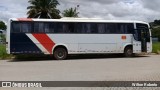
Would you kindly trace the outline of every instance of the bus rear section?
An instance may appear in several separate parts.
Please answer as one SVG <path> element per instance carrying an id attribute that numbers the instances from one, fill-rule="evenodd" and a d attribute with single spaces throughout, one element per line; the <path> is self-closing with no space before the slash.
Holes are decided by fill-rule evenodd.
<path id="1" fill-rule="evenodd" d="M 36 46 L 40 44 L 41 43 L 33 43 L 33 41 L 26 35 L 31 34 L 32 28 L 32 23 L 27 21 L 21 21 L 15 20 L 13 19 L 12 21 L 12 19 L 8 22 L 10 22 L 10 28 L 8 28 L 9 30 L 7 31 L 7 35 L 8 39 L 7 37 L 8 47 L 7 52 L 11 54 L 43 54 L 43 52 Z"/>

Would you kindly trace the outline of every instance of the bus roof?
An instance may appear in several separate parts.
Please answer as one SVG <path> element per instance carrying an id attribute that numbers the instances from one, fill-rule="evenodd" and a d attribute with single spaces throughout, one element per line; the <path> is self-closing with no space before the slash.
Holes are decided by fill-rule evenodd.
<path id="1" fill-rule="evenodd" d="M 143 21 L 129 20 L 107 20 L 96 18 L 68 18 L 54 19 L 43 19 L 29 18 L 12 18 L 9 20 L 16 21 L 36 21 L 51 22 L 95 22 L 110 23 L 141 23 L 148 24 L 148 23 Z"/>

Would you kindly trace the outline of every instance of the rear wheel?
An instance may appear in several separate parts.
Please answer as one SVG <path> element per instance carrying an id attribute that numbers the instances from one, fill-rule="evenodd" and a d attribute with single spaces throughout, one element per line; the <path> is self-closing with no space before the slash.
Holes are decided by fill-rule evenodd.
<path id="1" fill-rule="evenodd" d="M 131 57 L 135 54 L 133 54 L 133 50 L 132 47 L 126 47 L 124 51 L 124 56 L 127 57 Z"/>
<path id="2" fill-rule="evenodd" d="M 64 48 L 56 48 L 53 54 L 55 59 L 58 60 L 62 60 L 66 59 L 67 55 L 67 50 Z"/>

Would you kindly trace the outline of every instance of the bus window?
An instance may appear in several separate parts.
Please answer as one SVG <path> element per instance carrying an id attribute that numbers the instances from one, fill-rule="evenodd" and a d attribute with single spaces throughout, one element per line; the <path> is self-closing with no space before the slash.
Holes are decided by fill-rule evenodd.
<path id="1" fill-rule="evenodd" d="M 14 33 L 20 33 L 21 31 L 21 27 L 20 22 L 12 22 L 11 32 Z"/>
<path id="2" fill-rule="evenodd" d="M 68 23 L 68 32 L 71 33 L 75 33 L 75 23 Z"/>
<path id="3" fill-rule="evenodd" d="M 45 23 L 44 25 L 44 29 L 45 33 L 49 33 L 50 31 L 50 27 L 49 23 Z"/>
<path id="4" fill-rule="evenodd" d="M 106 32 L 115 34 L 116 32 L 117 34 L 117 24 L 111 23 L 107 23 L 109 24 L 105 24 L 107 25 L 106 28 Z"/>
<path id="5" fill-rule="evenodd" d="M 54 33 L 54 28 L 55 24 L 53 23 L 44 23 L 44 32 L 47 33 Z"/>
<path id="6" fill-rule="evenodd" d="M 44 23 L 42 22 L 35 22 L 34 25 L 34 32 L 37 33 L 44 33 Z"/>
<path id="7" fill-rule="evenodd" d="M 95 34 L 99 32 L 98 31 L 97 24 L 95 23 L 91 23 L 91 25 L 90 30 L 91 28 L 91 33 Z"/>
<path id="8" fill-rule="evenodd" d="M 134 28 L 133 24 L 125 23 L 121 23 L 117 24 L 117 33 L 128 34 L 132 34 L 132 33 L 134 29 Z"/>
<path id="9" fill-rule="evenodd" d="M 75 33 L 82 33 L 84 29 L 82 28 L 84 28 L 82 23 L 75 23 Z"/>
<path id="10" fill-rule="evenodd" d="M 98 29 L 98 33 L 103 33 L 101 34 L 105 33 L 105 24 L 97 24 Z"/>
<path id="11" fill-rule="evenodd" d="M 61 23 L 56 23 L 56 28 L 55 33 L 63 33 L 63 22 L 59 22 Z"/>
<path id="12" fill-rule="evenodd" d="M 127 33 L 129 34 L 133 34 L 134 32 L 134 24 L 133 23 L 129 23 L 128 25 L 127 23 Z"/>
<path id="13" fill-rule="evenodd" d="M 21 23 L 21 32 L 28 33 L 30 33 L 32 28 L 31 27 L 31 23 L 30 23 L 25 22 Z"/>
<path id="14" fill-rule="evenodd" d="M 137 28 L 138 29 L 144 29 L 144 32 L 143 32 L 148 43 L 149 41 L 150 43 L 150 37 L 149 26 L 146 24 L 142 24 L 138 23 L 136 24 Z M 141 31 L 139 30 L 138 31 L 139 38 L 142 38 L 141 37 Z M 140 40 L 141 39 L 139 39 L 139 40 Z"/>
<path id="15" fill-rule="evenodd" d="M 91 33 L 91 24 L 90 23 L 86 23 L 85 26 L 86 33 Z"/>

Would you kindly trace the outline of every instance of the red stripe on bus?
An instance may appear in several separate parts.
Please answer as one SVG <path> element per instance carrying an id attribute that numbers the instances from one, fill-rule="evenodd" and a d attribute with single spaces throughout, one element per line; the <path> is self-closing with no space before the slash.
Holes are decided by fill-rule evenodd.
<path id="1" fill-rule="evenodd" d="M 20 21 L 34 21 L 30 18 L 17 18 L 19 22 Z"/>
<path id="2" fill-rule="evenodd" d="M 40 43 L 40 45 L 41 43 L 43 47 L 51 54 L 52 54 L 52 49 L 55 44 L 46 34 L 32 34 Z"/>

